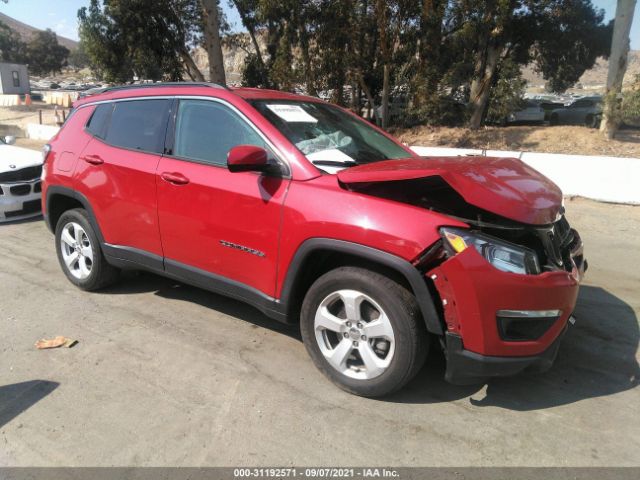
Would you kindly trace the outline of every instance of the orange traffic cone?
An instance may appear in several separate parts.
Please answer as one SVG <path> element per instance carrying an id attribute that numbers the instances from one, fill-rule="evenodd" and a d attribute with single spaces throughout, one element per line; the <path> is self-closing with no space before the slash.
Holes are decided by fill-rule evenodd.
<path id="1" fill-rule="evenodd" d="M 26 94 L 24 103 L 26 106 L 30 106 L 32 104 L 32 100 L 30 94 Z"/>

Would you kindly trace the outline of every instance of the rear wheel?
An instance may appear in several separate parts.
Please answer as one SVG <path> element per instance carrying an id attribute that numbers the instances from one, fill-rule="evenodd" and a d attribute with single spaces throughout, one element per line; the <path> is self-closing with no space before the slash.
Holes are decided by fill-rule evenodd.
<path id="1" fill-rule="evenodd" d="M 322 276 L 311 286 L 304 300 L 301 313 L 301 331 L 306 348 L 317 367 L 335 384 L 346 391 L 362 396 L 377 397 L 389 394 L 401 388 L 420 370 L 426 357 L 428 345 L 427 335 L 415 297 L 404 287 L 387 277 L 365 269 L 353 267 L 341 267 Z"/>
<path id="2" fill-rule="evenodd" d="M 91 225 L 86 211 L 82 209 L 72 209 L 62 214 L 57 224 L 55 236 L 58 259 L 64 273 L 73 284 L 84 290 L 98 290 L 117 281 L 119 270 L 107 263 L 102 252 L 98 238 Z"/>

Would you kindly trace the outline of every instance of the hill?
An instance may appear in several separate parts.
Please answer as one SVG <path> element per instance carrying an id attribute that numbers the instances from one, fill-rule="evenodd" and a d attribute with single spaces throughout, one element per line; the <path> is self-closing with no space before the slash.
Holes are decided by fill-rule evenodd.
<path id="1" fill-rule="evenodd" d="M 40 30 L 29 25 L 14 19 L 0 12 L 0 22 L 4 23 L 12 30 L 20 35 L 22 41 L 27 42 L 31 39 L 32 34 Z M 74 50 L 78 48 L 78 42 L 61 36 L 57 35 L 58 42 L 70 50 Z"/>
<path id="2" fill-rule="evenodd" d="M 579 82 L 584 89 L 600 90 L 605 88 L 608 74 L 608 59 L 600 58 L 594 67 L 584 73 Z M 625 85 L 630 85 L 634 80 L 636 75 L 640 75 L 640 50 L 633 50 L 629 52 L 627 70 L 624 81 Z M 524 78 L 528 81 L 530 87 L 543 87 L 545 83 L 544 79 L 530 67 L 526 67 L 523 71 Z"/>

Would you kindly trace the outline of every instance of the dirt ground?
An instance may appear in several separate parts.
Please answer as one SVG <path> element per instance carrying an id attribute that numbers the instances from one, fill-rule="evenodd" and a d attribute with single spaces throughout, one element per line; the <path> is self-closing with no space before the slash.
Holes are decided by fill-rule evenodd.
<path id="1" fill-rule="evenodd" d="M 0 135 L 9 135 L 24 136 L 24 132 L 28 123 L 39 123 L 39 115 L 38 111 L 42 110 L 42 123 L 46 125 L 56 125 L 57 119 L 62 121 L 62 109 L 67 115 L 70 109 L 58 107 L 58 116 L 56 117 L 56 109 L 54 105 L 45 104 L 44 102 L 35 102 L 29 106 L 24 105 L 9 107 L 0 107 Z"/>
<path id="2" fill-rule="evenodd" d="M 597 155 L 640 158 L 640 129 L 627 129 L 619 131 L 616 139 L 609 141 L 605 140 L 598 130 L 577 126 L 512 126 L 510 127 L 486 127 L 476 131 L 463 128 L 431 127 L 419 127 L 393 131 L 393 134 L 409 145 L 434 146 L 504 150 L 527 151 L 570 154 Z"/>
<path id="3" fill-rule="evenodd" d="M 298 330 L 278 324 L 242 303 L 149 274 L 127 274 L 118 285 L 98 293 L 83 293 L 68 282 L 56 261 L 53 237 L 40 220 L 0 226 L 0 417 L 0 466 L 284 466 L 295 465 L 354 466 L 640 466 L 640 400 L 638 356 L 640 301 L 640 274 L 639 265 L 640 207 L 610 205 L 578 199 L 566 201 L 568 218 L 582 234 L 590 267 L 576 307 L 577 324 L 564 337 L 556 364 L 548 373 L 493 380 L 487 385 L 456 387 L 443 382 L 444 359 L 434 348 L 420 374 L 403 391 L 383 400 L 362 399 L 339 391 L 316 370 L 307 355 Z M 63 335 L 79 340 L 75 348 L 38 351 L 33 347 L 35 340 Z"/>

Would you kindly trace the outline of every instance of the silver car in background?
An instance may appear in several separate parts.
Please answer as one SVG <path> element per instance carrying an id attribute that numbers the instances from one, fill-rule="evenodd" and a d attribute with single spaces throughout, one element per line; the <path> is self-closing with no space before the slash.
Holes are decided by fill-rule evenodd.
<path id="1" fill-rule="evenodd" d="M 539 104 L 530 100 L 525 101 L 521 110 L 512 113 L 506 118 L 506 123 L 542 123 L 545 119 L 545 111 Z"/>

